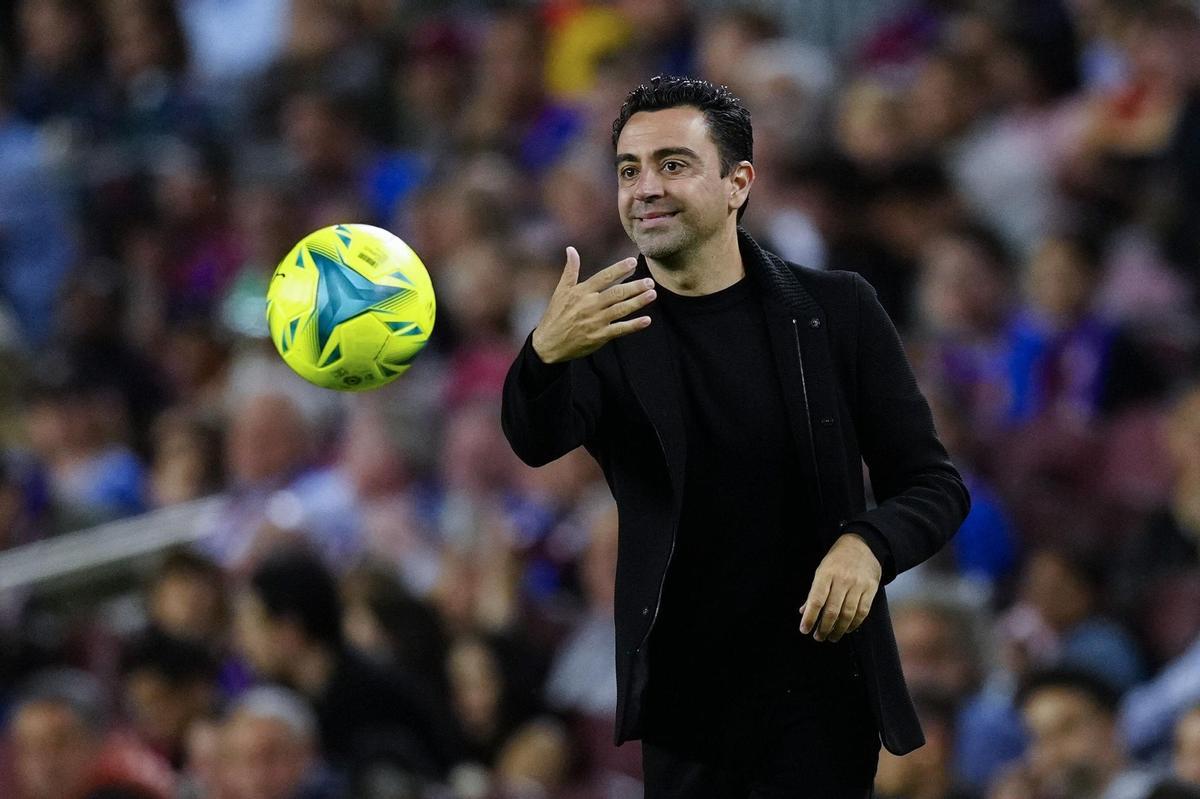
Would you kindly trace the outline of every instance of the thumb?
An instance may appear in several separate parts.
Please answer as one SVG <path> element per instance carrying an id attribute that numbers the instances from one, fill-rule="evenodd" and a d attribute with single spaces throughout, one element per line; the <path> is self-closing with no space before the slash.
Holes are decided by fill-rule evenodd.
<path id="1" fill-rule="evenodd" d="M 560 281 L 560 287 L 570 287 L 576 285 L 578 279 L 580 267 L 580 259 L 577 250 L 571 246 L 566 247 L 566 263 Z"/>

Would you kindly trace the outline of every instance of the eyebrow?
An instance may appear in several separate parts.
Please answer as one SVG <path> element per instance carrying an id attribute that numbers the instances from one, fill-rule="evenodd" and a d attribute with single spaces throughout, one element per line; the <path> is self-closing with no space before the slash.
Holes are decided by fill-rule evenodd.
<path id="1" fill-rule="evenodd" d="M 687 147 L 668 147 L 655 150 L 652 154 L 653 160 L 660 160 L 666 157 L 675 155 L 688 157 L 696 160 L 700 160 L 699 155 L 694 151 Z M 630 153 L 618 153 L 614 162 L 616 166 L 628 161 L 637 162 L 637 157 Z"/>

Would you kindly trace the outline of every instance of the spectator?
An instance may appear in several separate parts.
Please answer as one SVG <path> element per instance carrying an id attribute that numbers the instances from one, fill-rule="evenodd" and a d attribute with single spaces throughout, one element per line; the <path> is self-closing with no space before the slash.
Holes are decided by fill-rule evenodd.
<path id="1" fill-rule="evenodd" d="M 358 651 L 377 664 L 402 673 L 406 678 L 425 685 L 440 704 L 446 702 L 447 690 L 444 666 L 447 646 L 441 625 L 434 611 L 411 594 L 399 579 L 382 562 L 367 562 L 348 572 L 342 581 L 343 610 L 343 626 L 348 642 Z"/>
<path id="2" fill-rule="evenodd" d="M 952 766 L 955 732 L 955 707 L 953 702 L 930 695 L 913 697 L 926 739 L 925 745 L 903 758 L 882 751 L 874 788 L 881 799 L 970 799 L 975 795 L 957 786 Z"/>
<path id="3" fill-rule="evenodd" d="M 267 686 L 252 689 L 237 700 L 220 729 L 219 794 L 223 799 L 336 799 L 345 795 L 337 780 L 322 768 L 320 761 L 317 722 L 314 714 L 302 698 L 284 688 Z"/>
<path id="4" fill-rule="evenodd" d="M 496 773 L 497 789 L 490 795 L 496 799 L 535 799 L 539 797 L 560 795 L 566 786 L 571 757 L 570 742 L 561 725 L 549 719 L 536 719 L 524 725 L 513 734 L 498 755 Z"/>
<path id="5" fill-rule="evenodd" d="M 1018 600 L 1035 611 L 1054 637 L 1052 658 L 1054 662 L 1086 670 L 1104 679 L 1120 691 L 1127 690 L 1142 678 L 1141 658 L 1132 639 L 1118 624 L 1102 615 L 1098 606 L 1103 576 L 1090 560 L 1070 557 L 1066 552 L 1043 548 L 1030 553 L 1023 574 Z"/>
<path id="6" fill-rule="evenodd" d="M 34 124 L 65 128 L 64 133 L 82 139 L 79 144 L 94 136 L 106 110 L 105 88 L 101 80 L 102 33 L 97 7 L 85 0 L 24 0 L 18 4 L 17 18 L 24 66 L 11 85 L 15 108 L 20 115 Z"/>
<path id="7" fill-rule="evenodd" d="M 186 735 L 193 722 L 210 714 L 215 710 L 218 691 L 216 658 L 203 647 L 195 643 L 152 630 L 129 645 L 122 656 L 122 702 L 134 733 L 147 745 L 177 767 L 183 763 Z"/>
<path id="8" fill-rule="evenodd" d="M 977 225 L 961 225 L 933 237 L 921 254 L 916 290 L 917 309 L 923 328 L 917 332 L 920 368 L 926 380 L 944 389 L 950 404 L 963 408 L 971 437 L 963 441 L 969 448 L 961 451 L 969 455 L 975 443 L 992 439 L 1005 421 L 1008 403 L 1005 352 L 1002 333 L 1010 313 L 1010 268 L 1008 251 L 992 233 Z"/>
<path id="9" fill-rule="evenodd" d="M 151 455 L 148 482 L 148 500 L 151 505 L 161 507 L 198 499 L 215 493 L 223 483 L 219 434 L 212 423 L 198 414 L 191 414 L 178 408 L 164 412 L 157 418 L 151 430 Z"/>
<path id="10" fill-rule="evenodd" d="M 1152 775 L 1129 765 L 1118 736 L 1115 722 L 1118 694 L 1103 680 L 1081 671 L 1055 670 L 1034 672 L 1023 682 L 1017 701 L 1031 735 L 1027 764 L 1037 795 L 1079 797 L 1083 799 L 1144 799 L 1155 784 Z"/>
<path id="11" fill-rule="evenodd" d="M 20 695 L 9 718 L 8 735 L 12 750 L 11 774 L 7 774 L 9 785 L 3 793 L 21 799 L 87 799 L 100 796 L 102 791 L 126 791 L 138 799 L 170 799 L 174 786 L 174 775 L 163 760 L 131 738 L 111 729 L 98 684 L 91 676 L 75 671 L 59 670 L 36 674 Z"/>
<path id="12" fill-rule="evenodd" d="M 308 540 L 333 563 L 345 563 L 360 550 L 359 517 L 352 505 L 351 488 L 336 471 L 313 464 L 319 442 L 317 429 L 297 403 L 297 396 L 274 389 L 235 399 L 230 425 L 226 431 L 224 450 L 230 487 L 224 507 L 201 546 L 221 564 L 241 570 L 251 568 L 256 560 L 280 541 Z"/>
<path id="13" fill-rule="evenodd" d="M 501 750 L 519 725 L 530 718 L 539 709 L 539 697 L 525 687 L 537 683 L 535 666 L 515 642 L 507 642 L 497 637 L 462 636 L 451 645 L 447 658 L 447 666 L 453 711 L 466 741 L 468 758 L 489 767 L 495 766 Z"/>
<path id="14" fill-rule="evenodd" d="M 455 742 L 428 696 L 420 695 L 396 674 L 379 669 L 347 646 L 342 628 L 341 605 L 334 578 L 318 559 L 297 549 L 275 553 L 258 566 L 236 601 L 237 646 L 260 677 L 289 685 L 312 703 L 325 752 L 335 768 L 356 772 L 379 760 L 395 763 L 407 771 L 434 777 L 444 774 L 457 756 Z"/>
<path id="15" fill-rule="evenodd" d="M 1150 634 L 1158 628 L 1152 624 L 1153 600 L 1175 578 L 1200 578 L 1200 385 L 1191 385 L 1181 391 L 1172 406 L 1166 430 L 1166 448 L 1174 468 L 1174 476 L 1167 501 L 1149 515 L 1127 543 L 1115 566 L 1113 583 L 1128 617 Z M 1184 628 L 1180 637 L 1185 641 L 1200 631 Z M 1155 645 L 1160 639 L 1147 635 L 1147 640 Z"/>
<path id="16" fill-rule="evenodd" d="M 227 627 L 228 615 L 225 574 L 215 562 L 200 554 L 187 549 L 180 549 L 169 553 L 158 567 L 147 589 L 147 607 L 151 626 L 170 636 L 195 642 L 214 649 L 221 644 Z"/>
<path id="17" fill-rule="evenodd" d="M 1002 767 L 1018 758 L 1025 747 L 1025 737 L 1012 700 L 1009 676 L 1000 670 L 989 678 L 987 654 L 982 631 L 984 617 L 966 601 L 952 593 L 927 590 L 896 602 L 892 614 L 905 679 L 915 691 L 945 697 L 959 709 L 955 720 L 954 771 L 957 778 L 971 788 L 981 790 Z"/>
<path id="18" fill-rule="evenodd" d="M 0 63 L 0 169 L 6 178 L 0 185 L 0 304 L 11 308 L 23 340 L 31 346 L 43 344 L 52 331 L 56 296 L 77 256 L 77 243 L 71 231 L 72 206 L 52 159 L 49 143 L 34 127 L 17 115 L 10 102 L 11 78 Z M 87 5 L 52 0 L 30 0 L 22 6 L 30 36 L 55 38 L 47 29 L 61 23 L 61 38 L 68 39 L 82 28 Z M 32 92 L 38 101 L 54 102 L 38 90 Z M 66 53 L 47 53 L 46 58 L 69 57 Z M 47 47 L 59 50 L 58 42 L 47 42 Z"/>
<path id="19" fill-rule="evenodd" d="M 1007 330 L 1010 398 L 1009 419 L 1020 424 L 1046 413 L 1070 423 L 1090 419 L 1155 390 L 1161 381 L 1130 353 L 1132 345 L 1122 332 L 1094 314 L 1091 307 L 1101 266 L 1096 242 L 1074 234 L 1047 237 L 1037 248 L 1026 273 L 1023 291 L 1025 307 Z"/>
<path id="20" fill-rule="evenodd" d="M 32 450 L 45 465 L 52 501 L 67 522 L 75 525 L 100 522 L 144 510 L 144 467 L 125 441 L 128 416 L 120 394 L 110 386 L 93 382 L 78 373 L 52 376 L 54 381 L 35 387 L 35 398 L 28 408 L 26 422 Z"/>

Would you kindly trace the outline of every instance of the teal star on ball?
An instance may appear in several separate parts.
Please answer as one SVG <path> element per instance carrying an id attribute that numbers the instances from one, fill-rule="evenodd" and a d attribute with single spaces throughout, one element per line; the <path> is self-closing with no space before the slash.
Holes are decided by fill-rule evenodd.
<path id="1" fill-rule="evenodd" d="M 340 256 L 336 259 L 309 246 L 308 252 L 319 273 L 318 292 L 317 340 L 319 351 L 324 351 L 327 342 L 338 325 L 371 309 L 377 304 L 408 290 L 403 288 L 376 284 L 344 263 Z"/>

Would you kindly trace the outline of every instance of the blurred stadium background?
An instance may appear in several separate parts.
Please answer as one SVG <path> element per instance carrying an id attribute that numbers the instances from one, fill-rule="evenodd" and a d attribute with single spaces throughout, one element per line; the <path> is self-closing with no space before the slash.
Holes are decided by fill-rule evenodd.
<path id="1" fill-rule="evenodd" d="M 945 440 L 974 492 L 973 512 L 945 553 L 891 585 L 897 636 L 930 743 L 907 758 L 881 757 L 878 792 L 894 799 L 1071 799 L 1194 796 L 1200 789 L 1200 349 L 1200 24 L 1197 3 L 1177 0 L 553 0 L 517 2 L 382 0 L 17 0 L 0 4 L 0 793 L 19 799 L 623 798 L 640 796 L 638 745 L 611 746 L 615 512 L 595 465 L 580 451 L 536 472 L 515 460 L 498 429 L 498 394 L 505 370 L 555 283 L 567 243 L 595 268 L 631 254 L 616 215 L 609 126 L 627 89 L 656 73 L 692 73 L 732 86 L 754 112 L 758 179 L 744 225 L 774 251 L 814 269 L 855 269 L 871 280 L 902 331 Z M 304 232 L 343 220 L 386 225 L 421 253 L 440 295 L 439 322 L 429 349 L 401 382 L 370 396 L 342 396 L 310 388 L 285 369 L 265 337 L 263 293 L 275 263 Z"/>

